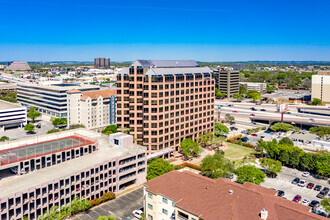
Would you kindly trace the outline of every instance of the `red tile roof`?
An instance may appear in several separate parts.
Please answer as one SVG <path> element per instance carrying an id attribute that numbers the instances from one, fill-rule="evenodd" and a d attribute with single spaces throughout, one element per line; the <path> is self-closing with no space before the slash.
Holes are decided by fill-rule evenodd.
<path id="1" fill-rule="evenodd" d="M 176 206 L 196 215 L 205 220 L 224 219 L 242 220 L 243 219 L 260 219 L 260 211 L 265 208 L 268 212 L 268 220 L 298 219 L 311 220 L 323 219 L 322 217 L 309 212 L 309 207 L 276 196 L 276 191 L 251 183 L 246 183 L 242 185 L 222 178 L 215 180 L 196 174 L 187 171 L 181 172 L 177 171 L 173 171 L 145 183 L 147 191 L 165 196 L 175 201 Z M 233 193 L 229 193 L 230 189 Z"/>
<path id="2" fill-rule="evenodd" d="M 82 92 L 82 94 L 81 99 L 84 100 L 88 98 L 89 96 L 92 99 L 96 99 L 100 96 L 104 97 L 102 98 L 107 98 L 113 96 L 111 95 L 115 95 L 116 97 L 117 91 L 118 90 L 114 89 L 112 90 L 102 90 L 92 91 Z"/>

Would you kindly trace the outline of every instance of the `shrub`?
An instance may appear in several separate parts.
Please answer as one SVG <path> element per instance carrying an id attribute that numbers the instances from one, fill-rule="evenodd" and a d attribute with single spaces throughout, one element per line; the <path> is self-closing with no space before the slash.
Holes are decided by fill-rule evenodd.
<path id="1" fill-rule="evenodd" d="M 185 162 L 181 164 L 176 166 L 175 169 L 181 169 L 185 167 L 190 167 L 188 168 L 194 169 L 200 171 L 201 171 L 201 167 L 200 167 L 197 165 L 186 162 Z"/>
<path id="2" fill-rule="evenodd" d="M 52 130 L 48 130 L 47 134 L 56 133 L 54 132 L 59 132 L 59 129 L 50 129 Z"/>
<path id="3" fill-rule="evenodd" d="M 250 148 L 252 148 L 252 149 L 256 147 L 256 146 L 250 143 L 242 143 L 243 146 Z"/>

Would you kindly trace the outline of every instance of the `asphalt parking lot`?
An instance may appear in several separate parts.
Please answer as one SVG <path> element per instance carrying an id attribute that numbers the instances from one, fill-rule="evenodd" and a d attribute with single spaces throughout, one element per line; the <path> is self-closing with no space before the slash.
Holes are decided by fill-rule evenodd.
<path id="1" fill-rule="evenodd" d="M 265 182 L 261 183 L 262 186 L 269 188 L 273 188 L 277 190 L 281 190 L 285 192 L 285 193 L 284 197 L 288 199 L 288 200 L 292 200 L 296 195 L 301 195 L 302 198 L 300 202 L 300 204 L 303 199 L 307 199 L 310 201 L 315 200 L 319 201 L 321 200 L 315 196 L 320 192 L 313 189 L 309 189 L 305 186 L 306 187 L 300 187 L 291 183 L 293 179 L 297 177 L 301 180 L 307 180 L 307 185 L 310 181 L 316 185 L 321 185 L 323 190 L 324 187 L 328 187 L 328 189 L 330 185 L 324 180 L 320 180 L 313 177 L 311 175 L 307 177 L 303 177 L 302 174 L 303 172 L 292 169 L 285 167 L 282 168 L 282 173 L 278 174 L 279 175 L 275 178 L 267 178 L 266 177 Z"/>
<path id="2" fill-rule="evenodd" d="M 73 219 L 76 220 L 95 220 L 100 216 L 113 216 L 117 219 L 115 220 L 120 220 L 137 219 L 131 215 L 133 210 L 141 209 L 143 206 L 143 187 L 140 187 L 140 188 L 129 193 L 121 196 L 113 200 L 92 209 L 91 209 L 88 213 L 79 215 Z"/>

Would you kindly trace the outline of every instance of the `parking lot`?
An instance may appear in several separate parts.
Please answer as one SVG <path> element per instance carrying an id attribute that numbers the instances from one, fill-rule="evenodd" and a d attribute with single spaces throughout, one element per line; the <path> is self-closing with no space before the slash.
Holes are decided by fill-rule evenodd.
<path id="1" fill-rule="evenodd" d="M 132 211 L 141 209 L 143 206 L 143 187 L 140 187 L 140 188 L 129 193 L 121 196 L 113 200 L 92 209 L 87 213 L 85 214 L 78 215 L 78 216 L 73 219 L 75 220 L 95 220 L 100 216 L 113 216 L 118 220 L 136 219 L 136 218 L 132 216 Z"/>
<path id="2" fill-rule="evenodd" d="M 322 200 L 316 197 L 316 195 L 320 192 L 314 190 L 314 185 L 313 189 L 309 189 L 305 186 L 306 187 L 300 187 L 291 183 L 293 179 L 297 177 L 301 180 L 307 180 L 308 183 L 313 183 L 316 185 L 321 185 L 323 190 L 324 187 L 328 187 L 328 189 L 330 185 L 324 180 L 317 179 L 310 175 L 307 177 L 303 177 L 302 174 L 303 172 L 292 169 L 285 167 L 283 167 L 281 173 L 275 178 L 267 178 L 266 177 L 265 182 L 261 183 L 262 186 L 269 188 L 273 188 L 277 190 L 281 190 L 285 192 L 285 193 L 284 197 L 289 200 L 292 200 L 296 195 L 300 195 L 302 198 L 300 202 L 299 201 L 300 204 L 303 199 L 307 199 L 310 201 L 314 200 L 318 201 Z"/>

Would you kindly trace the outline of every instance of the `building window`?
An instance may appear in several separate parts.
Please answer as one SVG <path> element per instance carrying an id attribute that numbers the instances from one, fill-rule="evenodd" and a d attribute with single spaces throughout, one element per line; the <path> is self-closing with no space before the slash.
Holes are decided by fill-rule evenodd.
<path id="1" fill-rule="evenodd" d="M 153 208 L 154 207 L 150 204 L 148 204 L 148 208 L 152 210 Z"/>
<path id="2" fill-rule="evenodd" d="M 164 198 L 163 197 L 163 202 L 166 204 L 168 204 L 168 199 Z"/>
<path id="3" fill-rule="evenodd" d="M 153 217 L 152 216 L 148 214 L 148 218 L 149 220 L 153 220 Z"/>
<path id="4" fill-rule="evenodd" d="M 173 201 L 172 203 L 172 207 L 175 207 L 175 203 Z"/>
<path id="5" fill-rule="evenodd" d="M 153 197 L 154 196 L 150 193 L 148 193 L 148 197 L 152 199 Z"/>
<path id="6" fill-rule="evenodd" d="M 166 215 L 168 214 L 168 211 L 166 209 L 162 209 L 162 213 Z"/>

